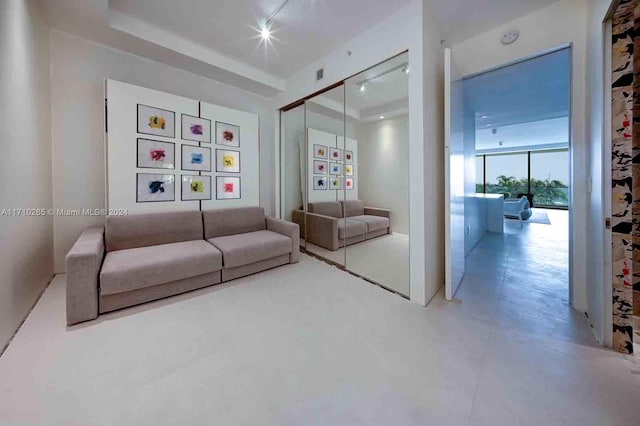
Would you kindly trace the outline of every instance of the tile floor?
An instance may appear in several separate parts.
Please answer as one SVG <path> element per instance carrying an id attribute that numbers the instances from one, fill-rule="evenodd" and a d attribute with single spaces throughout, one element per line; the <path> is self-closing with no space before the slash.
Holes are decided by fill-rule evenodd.
<path id="1" fill-rule="evenodd" d="M 469 258 L 469 272 L 458 294 L 463 304 L 447 303 L 440 293 L 427 309 L 305 255 L 299 263 L 165 300 L 105 315 L 94 321 L 70 328 L 64 326 L 64 275 L 56 277 L 0 360 L 0 425 L 218 425 L 523 425 L 638 426 L 640 417 L 640 365 L 631 359 L 597 346 L 583 316 L 569 309 L 561 273 L 562 250 L 543 250 L 543 239 L 556 237 L 551 225 L 508 225 L 504 236 L 488 236 Z"/>

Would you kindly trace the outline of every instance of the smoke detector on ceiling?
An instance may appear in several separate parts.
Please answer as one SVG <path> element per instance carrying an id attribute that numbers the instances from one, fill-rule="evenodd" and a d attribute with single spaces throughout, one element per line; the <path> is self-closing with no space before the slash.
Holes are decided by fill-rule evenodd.
<path id="1" fill-rule="evenodd" d="M 514 29 L 506 32 L 502 35 L 501 40 L 502 44 L 504 45 L 508 45 L 512 44 L 518 40 L 519 36 L 519 31 Z"/>

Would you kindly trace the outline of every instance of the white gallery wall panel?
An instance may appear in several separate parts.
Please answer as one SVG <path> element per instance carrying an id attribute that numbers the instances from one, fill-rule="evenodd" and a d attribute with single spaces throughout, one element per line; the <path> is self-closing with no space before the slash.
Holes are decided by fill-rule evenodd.
<path id="1" fill-rule="evenodd" d="M 260 180 L 259 155 L 259 119 L 257 115 L 208 103 L 201 102 L 201 117 L 211 120 L 212 128 L 213 183 L 214 194 L 211 200 L 202 201 L 202 209 L 211 209 L 256 206 L 260 204 L 259 194 Z M 234 165 L 227 170 L 218 167 L 218 160 L 222 161 L 224 157 L 223 151 L 227 151 L 234 159 Z M 215 190 L 219 189 L 224 191 L 225 185 L 233 184 L 239 180 L 239 188 L 234 187 L 234 193 L 226 193 Z M 224 132 L 229 132 L 236 133 L 233 141 L 224 141 Z M 222 137 L 221 144 L 216 143 Z M 239 195 L 242 198 L 231 198 Z M 236 169 L 240 172 L 231 171 Z M 239 194 L 235 194 L 237 189 Z"/>
<path id="2" fill-rule="evenodd" d="M 108 209 L 127 209 L 129 214 L 170 211 L 224 208 L 259 205 L 259 120 L 257 115 L 112 80 L 107 80 L 106 85 L 108 131 L 106 135 L 107 178 L 106 201 Z M 221 161 L 226 161 L 229 167 L 223 166 Z"/>

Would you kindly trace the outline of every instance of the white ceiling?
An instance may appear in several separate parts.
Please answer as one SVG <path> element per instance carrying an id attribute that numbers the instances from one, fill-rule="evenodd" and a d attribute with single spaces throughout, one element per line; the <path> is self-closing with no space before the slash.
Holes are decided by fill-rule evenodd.
<path id="1" fill-rule="evenodd" d="M 282 0 L 40 0 L 47 6 L 53 27 L 132 53 L 219 81 L 264 96 L 271 97 L 283 91 L 289 77 L 334 50 L 365 29 L 374 25 L 413 0 L 290 0 L 273 21 L 274 39 L 268 48 L 260 44 L 257 28 L 262 21 L 280 5 Z M 554 2 L 555 0 L 425 0 L 429 9 L 446 33 L 449 43 L 463 39 Z"/>
<path id="2" fill-rule="evenodd" d="M 570 51 L 566 49 L 486 73 L 464 80 L 464 89 L 465 105 L 476 115 L 476 128 L 492 128 L 568 116 L 570 107 L 569 103 L 570 93 Z"/>
<path id="3" fill-rule="evenodd" d="M 412 0 L 290 0 L 274 19 L 272 27 L 274 37 L 272 46 L 259 46 L 258 31 L 261 22 L 282 4 L 283 0 L 161 0 L 109 0 L 110 9 L 164 30 L 280 78 L 286 78 L 343 44 L 365 28 L 373 25 Z"/>
<path id="4" fill-rule="evenodd" d="M 568 117 L 552 119 L 518 124 L 495 128 L 487 128 L 477 129 L 475 134 L 476 142 L 476 152 L 483 153 L 525 150 L 532 149 L 544 149 L 564 147 L 568 147 L 569 133 L 569 121 Z"/>
<path id="5" fill-rule="evenodd" d="M 556 2 L 560 0 L 426 0 L 430 11 L 434 14 L 444 33 L 447 43 L 451 45 L 481 33 Z"/>

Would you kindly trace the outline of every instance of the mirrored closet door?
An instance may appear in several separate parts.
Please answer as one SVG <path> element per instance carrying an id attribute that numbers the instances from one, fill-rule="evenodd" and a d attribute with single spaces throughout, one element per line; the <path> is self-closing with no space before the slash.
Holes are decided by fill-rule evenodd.
<path id="1" fill-rule="evenodd" d="M 301 245 L 307 253 L 336 265 L 400 295 L 409 298 L 409 123 L 408 86 L 409 72 L 408 53 L 404 53 L 350 78 L 338 86 L 295 104 L 281 112 L 281 212 L 283 218 L 298 223 L 301 231 Z"/>
<path id="2" fill-rule="evenodd" d="M 305 235 L 306 251 L 341 267 L 345 266 L 345 246 L 351 236 L 346 232 L 343 203 L 345 199 L 344 165 L 345 142 L 344 85 L 341 85 L 305 101 L 306 137 L 306 175 L 307 179 Z"/>
<path id="3" fill-rule="evenodd" d="M 352 77 L 345 81 L 346 110 L 353 113 L 346 118 L 353 139 L 347 139 L 346 144 L 352 147 L 348 152 L 352 154 L 345 166 L 345 177 L 348 189 L 346 194 L 345 213 L 347 222 L 359 227 L 359 240 L 347 246 L 346 269 L 405 297 L 409 297 L 410 280 L 409 271 L 409 89 L 408 83 L 410 68 L 406 52 Z"/>

